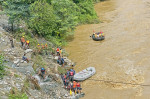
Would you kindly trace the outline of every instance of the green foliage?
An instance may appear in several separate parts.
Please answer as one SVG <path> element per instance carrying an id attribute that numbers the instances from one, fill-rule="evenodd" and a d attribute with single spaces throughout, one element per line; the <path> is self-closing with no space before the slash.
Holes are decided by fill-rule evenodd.
<path id="1" fill-rule="evenodd" d="M 75 3 L 74 3 L 70 0 L 53 0 L 52 3 L 54 10 L 54 11 L 56 15 L 56 23 L 57 25 L 56 30 L 54 35 L 61 38 L 66 37 L 64 36 L 69 35 L 70 32 L 74 30 L 76 25 L 77 25 L 77 22 L 78 16 L 77 16 L 79 12 L 77 12 L 78 8 Z"/>
<path id="2" fill-rule="evenodd" d="M 30 9 L 30 13 L 32 16 L 32 18 L 30 18 L 29 23 L 30 24 L 28 24 L 30 28 L 34 30 L 38 35 L 44 36 L 48 35 L 52 35 L 53 31 L 55 31 L 56 25 L 55 21 L 56 21 L 55 15 L 53 14 L 53 10 L 52 6 L 51 6 L 44 0 L 39 0 L 37 1 L 33 4 L 31 5 Z"/>
<path id="3" fill-rule="evenodd" d="M 28 96 L 24 93 L 20 93 L 18 94 L 11 94 L 9 95 L 9 99 L 28 99 Z"/>
<path id="4" fill-rule="evenodd" d="M 85 1 L 81 1 L 83 2 L 79 1 L 81 2 L 77 4 L 80 10 L 78 11 L 81 13 L 79 17 L 79 22 L 82 23 L 93 23 L 91 22 L 95 19 L 97 19 L 97 15 L 94 9 L 93 1 L 92 0 L 89 0 Z"/>
<path id="5" fill-rule="evenodd" d="M 16 87 L 13 87 L 10 91 L 9 96 L 8 94 L 9 98 L 10 99 L 28 99 L 28 97 L 25 92 L 23 92 L 19 91 Z"/>
<path id="6" fill-rule="evenodd" d="M 20 40 L 20 39 L 23 35 L 25 38 L 25 40 L 29 40 L 30 42 L 30 48 L 31 48 L 35 47 L 38 43 L 38 42 L 35 37 L 32 37 L 30 31 L 24 31 L 23 29 L 19 29 L 17 30 L 16 30 L 15 34 L 14 32 L 15 37 L 19 42 Z"/>
<path id="7" fill-rule="evenodd" d="M 5 66 L 3 64 L 4 62 L 4 58 L 2 54 L 0 54 L 0 79 L 2 79 L 5 74 L 5 68 L 4 70 Z"/>
<path id="8" fill-rule="evenodd" d="M 68 71 L 63 67 L 62 67 L 58 66 L 58 70 L 59 74 L 64 74 Z"/>
<path id="9" fill-rule="evenodd" d="M 77 24 L 88 23 L 90 23 L 99 22 L 96 20 L 97 18 L 96 12 L 95 12 L 93 3 L 98 1 L 100 0 L 3 0 L 2 3 L 5 10 L 4 10 L 7 15 L 9 15 L 9 21 L 12 25 L 13 28 L 14 22 L 18 23 L 20 20 L 24 20 L 27 24 L 29 29 L 30 29 L 34 32 L 35 36 L 37 34 L 40 36 L 44 37 L 48 40 L 54 43 L 55 45 L 60 46 L 65 45 L 66 43 L 66 37 L 73 34 L 73 32 Z M 32 40 L 29 35 L 29 38 L 27 38 Z"/>
<path id="10" fill-rule="evenodd" d="M 10 22 L 13 26 L 14 22 L 18 23 L 20 20 L 27 20 L 28 19 L 30 15 L 29 14 L 29 4 L 33 2 L 35 0 L 4 0 L 2 4 L 5 12 L 9 17 L 9 24 Z"/>

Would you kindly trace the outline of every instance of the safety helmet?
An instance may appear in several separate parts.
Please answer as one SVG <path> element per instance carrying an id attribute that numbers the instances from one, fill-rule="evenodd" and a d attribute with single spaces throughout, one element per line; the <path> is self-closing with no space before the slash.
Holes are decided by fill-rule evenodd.
<path id="1" fill-rule="evenodd" d="M 41 70 L 46 70 L 43 68 L 41 68 Z"/>
<path id="2" fill-rule="evenodd" d="M 71 68 L 70 71 L 73 71 Z"/>
<path id="3" fill-rule="evenodd" d="M 38 43 L 38 45 L 39 45 L 39 44 Z"/>
<path id="4" fill-rule="evenodd" d="M 23 35 L 22 37 L 24 37 Z"/>

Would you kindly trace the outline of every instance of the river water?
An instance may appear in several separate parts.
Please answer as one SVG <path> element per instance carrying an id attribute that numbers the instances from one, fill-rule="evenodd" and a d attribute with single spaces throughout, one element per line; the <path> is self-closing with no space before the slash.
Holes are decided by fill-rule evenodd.
<path id="1" fill-rule="evenodd" d="M 89 24 L 78 26 L 75 31 L 74 38 L 65 48 L 69 54 L 70 59 L 77 63 L 75 69 L 77 72 L 82 70 L 90 66 L 96 67 L 96 74 L 91 79 L 104 80 L 122 82 L 128 83 L 141 84 L 150 84 L 150 55 L 150 31 L 150 0 L 106 0 L 95 5 L 95 9 L 102 23 L 96 24 Z M 83 90 L 82 91 L 86 93 L 84 99 L 150 99 L 150 87 L 137 86 L 133 85 L 119 84 L 102 82 L 87 80 L 82 82 L 82 86 Z M 93 41 L 89 36 L 93 33 L 93 29 L 96 32 L 102 31 L 105 33 L 106 39 L 100 42 L 98 41 Z"/>

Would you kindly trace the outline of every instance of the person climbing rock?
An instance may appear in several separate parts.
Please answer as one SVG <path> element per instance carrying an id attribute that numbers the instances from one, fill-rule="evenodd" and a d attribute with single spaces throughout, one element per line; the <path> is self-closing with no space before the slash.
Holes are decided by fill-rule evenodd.
<path id="1" fill-rule="evenodd" d="M 25 46 L 26 46 L 25 49 L 29 49 L 29 45 L 30 41 L 28 40 L 27 39 Z"/>
<path id="2" fill-rule="evenodd" d="M 51 53 L 54 57 L 55 55 L 55 48 L 53 46 L 52 50 L 52 53 Z"/>
<path id="3" fill-rule="evenodd" d="M 27 55 L 25 53 L 22 58 L 22 60 L 27 61 L 25 62 L 29 63 L 29 59 L 25 56 Z"/>
<path id="4" fill-rule="evenodd" d="M 61 60 L 62 67 L 64 67 L 64 63 L 65 63 L 63 56 L 62 55 Z"/>
<path id="5" fill-rule="evenodd" d="M 41 48 L 39 43 L 37 46 L 37 52 L 40 53 L 41 53 Z"/>
<path id="6" fill-rule="evenodd" d="M 57 51 L 57 56 L 60 54 L 59 51 L 60 50 L 57 46 L 56 53 Z"/>
<path id="7" fill-rule="evenodd" d="M 58 64 L 61 65 L 61 56 L 59 54 L 57 61 Z"/>
<path id="8" fill-rule="evenodd" d="M 41 76 L 44 80 L 46 76 L 46 72 L 45 68 L 44 69 L 43 67 L 39 70 L 38 75 Z"/>
<path id="9" fill-rule="evenodd" d="M 20 40 L 21 42 L 22 47 L 24 47 L 25 41 L 25 39 L 23 35 Z"/>
<path id="10" fill-rule="evenodd" d="M 61 48 L 60 47 L 59 53 L 61 56 L 62 52 Z"/>
<path id="11" fill-rule="evenodd" d="M 12 48 L 14 48 L 13 37 L 11 35 L 9 38 L 11 45 Z"/>
<path id="12" fill-rule="evenodd" d="M 45 54 L 48 55 L 48 51 L 47 53 L 48 49 L 48 46 L 46 42 L 45 47 Z"/>

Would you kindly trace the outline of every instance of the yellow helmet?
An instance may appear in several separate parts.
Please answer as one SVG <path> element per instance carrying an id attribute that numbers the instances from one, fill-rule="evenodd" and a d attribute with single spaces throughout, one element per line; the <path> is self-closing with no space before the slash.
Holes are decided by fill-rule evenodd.
<path id="1" fill-rule="evenodd" d="M 23 35 L 22 37 L 24 37 Z"/>
<path id="2" fill-rule="evenodd" d="M 39 43 L 38 45 L 40 45 Z"/>

